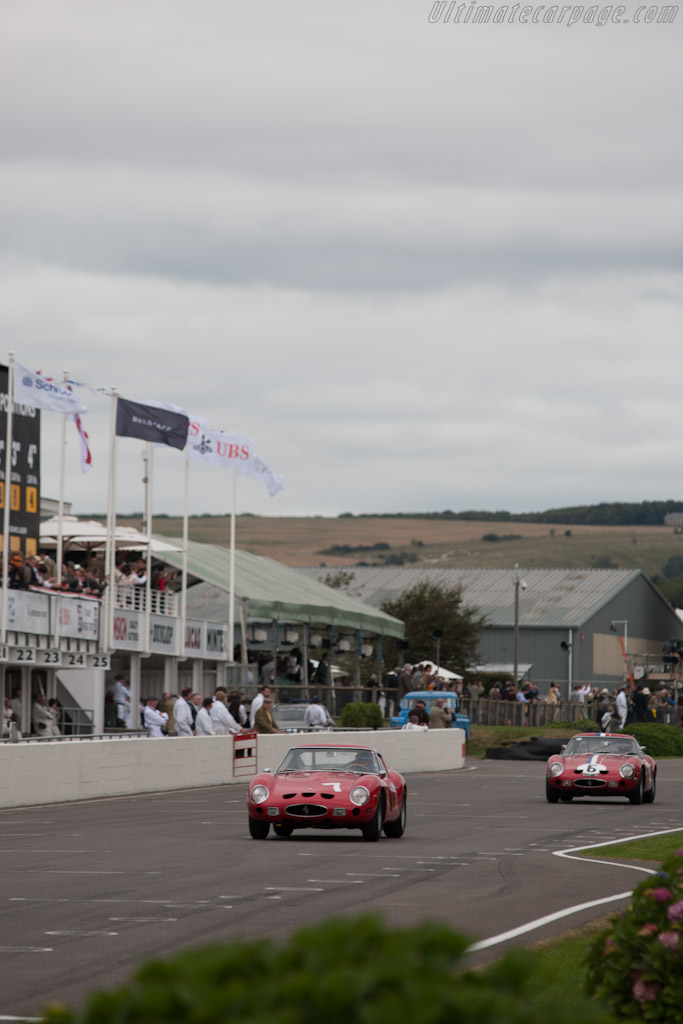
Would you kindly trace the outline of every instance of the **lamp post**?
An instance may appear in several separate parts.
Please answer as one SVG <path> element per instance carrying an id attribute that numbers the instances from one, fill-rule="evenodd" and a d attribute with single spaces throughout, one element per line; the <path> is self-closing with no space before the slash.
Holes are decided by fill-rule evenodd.
<path id="1" fill-rule="evenodd" d="M 514 663 L 514 682 L 515 688 L 518 684 L 519 668 L 519 594 L 520 588 L 524 591 L 527 587 L 526 581 L 520 578 L 518 570 L 519 566 L 515 563 L 513 576 L 514 588 L 514 653 L 513 657 Z"/>
<path id="2" fill-rule="evenodd" d="M 439 675 L 440 661 L 440 649 L 441 641 L 443 637 L 443 630 L 439 629 L 434 629 L 432 635 L 436 642 L 436 674 Z"/>

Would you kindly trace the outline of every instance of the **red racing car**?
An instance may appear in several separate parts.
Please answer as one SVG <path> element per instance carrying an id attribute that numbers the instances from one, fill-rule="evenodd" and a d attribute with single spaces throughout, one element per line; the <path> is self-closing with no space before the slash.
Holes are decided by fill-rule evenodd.
<path id="1" fill-rule="evenodd" d="M 369 747 L 307 744 L 290 749 L 275 773 L 265 772 L 255 777 L 250 784 L 247 797 L 250 836 L 255 839 L 266 839 L 271 825 L 277 837 L 290 837 L 295 830 L 306 828 L 329 829 L 360 829 L 364 838 L 371 842 L 378 841 L 382 832 L 389 838 L 400 838 L 405 831 L 407 806 L 407 789 L 404 776 L 387 768 L 381 755 Z"/>
<path id="2" fill-rule="evenodd" d="M 634 737 L 622 733 L 612 734 L 591 734 L 577 734 L 570 739 L 559 755 L 552 755 L 547 761 L 546 794 L 548 802 L 571 801 L 573 797 L 585 796 L 604 797 L 626 797 L 632 804 L 651 803 L 655 801 L 657 767 L 655 762 L 638 743 Z"/>

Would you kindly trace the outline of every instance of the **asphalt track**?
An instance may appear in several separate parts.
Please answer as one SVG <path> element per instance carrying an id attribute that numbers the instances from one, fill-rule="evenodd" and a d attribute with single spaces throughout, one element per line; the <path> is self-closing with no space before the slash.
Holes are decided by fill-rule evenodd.
<path id="1" fill-rule="evenodd" d="M 278 940 L 294 929 L 334 914 L 354 915 L 371 910 L 381 913 L 392 925 L 406 927 L 430 917 L 444 921 L 481 944 L 468 958 L 473 965 L 492 959 L 509 946 L 543 940 L 619 908 L 644 874 L 630 866 L 556 856 L 573 848 L 683 827 L 683 759 L 660 762 L 656 804 L 635 807 L 620 799 L 548 805 L 544 793 L 544 763 L 469 761 L 464 771 L 410 776 L 408 826 L 403 839 L 369 844 L 356 832 L 304 832 L 287 839 L 251 840 L 247 832 L 244 784 L 149 796 L 0 811 L 0 1016 L 38 1016 L 47 1003 L 57 1000 L 75 1008 L 89 990 L 120 984 L 139 961 L 214 941 L 269 935 Z M 565 909 L 586 904 L 582 910 L 558 917 Z M 503 940 L 501 936 L 526 926 L 527 930 Z"/>

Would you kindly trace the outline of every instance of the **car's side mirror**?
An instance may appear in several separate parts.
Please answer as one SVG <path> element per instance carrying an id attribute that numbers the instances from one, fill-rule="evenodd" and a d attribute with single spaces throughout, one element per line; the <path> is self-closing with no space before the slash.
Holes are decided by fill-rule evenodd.
<path id="1" fill-rule="evenodd" d="M 264 774 L 265 773 L 272 773 L 272 769 L 271 769 L 268 767 L 267 767 L 263 769 Z"/>
<path id="2" fill-rule="evenodd" d="M 566 745 L 562 745 L 560 750 L 560 754 L 564 754 L 564 753 L 566 749 Z"/>
<path id="3" fill-rule="evenodd" d="M 640 748 L 643 753 L 646 752 L 646 748 L 647 749 L 645 745 L 641 745 Z"/>

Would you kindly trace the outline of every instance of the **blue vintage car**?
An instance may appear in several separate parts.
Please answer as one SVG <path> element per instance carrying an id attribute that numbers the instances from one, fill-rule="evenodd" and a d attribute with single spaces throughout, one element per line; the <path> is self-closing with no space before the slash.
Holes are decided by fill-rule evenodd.
<path id="1" fill-rule="evenodd" d="M 470 729 L 470 720 L 468 716 L 458 713 L 458 699 L 456 694 L 450 691 L 411 691 L 405 695 L 401 702 L 399 714 L 391 719 L 391 728 L 400 728 L 407 724 L 410 711 L 414 708 L 418 701 L 423 701 L 428 712 L 437 699 L 443 698 L 453 713 L 452 727 L 463 729 L 469 739 Z"/>

